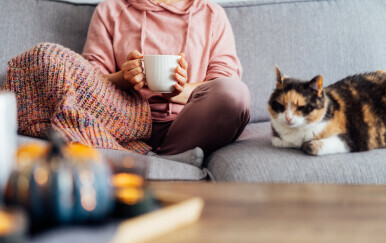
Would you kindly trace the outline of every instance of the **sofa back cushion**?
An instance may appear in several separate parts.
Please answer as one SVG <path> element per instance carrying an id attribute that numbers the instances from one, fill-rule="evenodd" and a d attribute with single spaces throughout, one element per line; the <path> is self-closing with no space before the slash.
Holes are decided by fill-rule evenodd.
<path id="1" fill-rule="evenodd" d="M 267 102 L 276 82 L 275 66 L 276 64 L 285 75 L 305 79 L 310 79 L 318 74 L 322 74 L 327 85 L 332 83 L 352 74 L 386 69 L 386 4 L 384 0 L 302 0 L 257 0 L 250 2 L 231 4 L 223 4 L 232 25 L 237 45 L 237 50 L 244 69 L 243 80 L 250 88 L 252 102 L 251 107 L 251 121 L 254 122 L 270 119 L 267 110 Z"/>
<path id="2" fill-rule="evenodd" d="M 37 44 L 43 42 L 48 42 L 57 43 L 69 48 L 79 53 L 83 50 L 91 17 L 96 5 L 78 5 L 67 3 L 49 1 L 33 0 L 0 0 L 0 85 L 4 82 L 6 70 L 6 66 L 9 59 L 23 52 Z"/>
<path id="3" fill-rule="evenodd" d="M 384 0 L 256 0 L 244 2 L 222 3 L 230 21 L 235 35 L 238 54 L 244 67 L 243 81 L 249 86 L 251 94 L 251 122 L 269 120 L 269 115 L 266 108 L 267 100 L 275 85 L 275 65 L 278 65 L 284 74 L 300 78 L 309 79 L 318 74 L 323 74 L 327 85 L 332 83 L 351 74 L 386 69 L 386 5 Z M 0 86 L 4 80 L 7 61 L 12 57 L 40 42 L 52 42 L 61 44 L 77 52 L 81 52 L 86 38 L 88 27 L 95 5 L 78 5 L 58 2 L 29 0 L 1 0 L 0 17 L 0 72 Z"/>

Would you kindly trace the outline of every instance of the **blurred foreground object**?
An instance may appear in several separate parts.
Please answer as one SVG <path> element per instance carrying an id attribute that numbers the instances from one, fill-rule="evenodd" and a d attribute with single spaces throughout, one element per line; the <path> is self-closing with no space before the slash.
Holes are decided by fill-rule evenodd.
<path id="1" fill-rule="evenodd" d="M 13 208 L 11 210 L 10 208 L 6 209 L 0 207 L 0 243 L 10 243 L 23 242 L 25 239 L 25 235 L 27 228 L 28 222 L 27 224 L 27 219 L 25 215 L 21 210 Z"/>
<path id="2" fill-rule="evenodd" d="M 50 137 L 51 145 L 36 144 L 34 143 L 21 146 L 17 153 L 17 163 L 16 168 L 11 174 L 5 192 L 5 199 L 8 204 L 14 204 L 22 206 L 29 212 L 32 228 L 37 228 L 55 224 L 89 222 L 97 222 L 102 220 L 112 211 L 114 202 L 113 190 L 110 184 L 111 172 L 99 151 L 81 144 L 65 144 L 58 134 L 52 133 Z"/>
<path id="3" fill-rule="evenodd" d="M 112 161 L 114 175 L 112 179 L 112 184 L 114 188 L 116 200 L 116 205 L 114 213 L 115 217 L 125 219 L 119 226 L 116 234 L 111 242 L 126 242 L 135 243 L 147 241 L 192 223 L 198 220 L 201 214 L 203 208 L 204 202 L 201 198 L 162 191 L 154 191 L 149 189 L 148 184 L 145 178 L 148 168 L 146 161 L 140 161 L 130 157 L 125 158 Z"/>
<path id="4" fill-rule="evenodd" d="M 6 183 L 8 177 L 10 173 L 15 160 L 16 145 L 17 131 L 17 113 L 16 98 L 13 93 L 4 92 L 0 92 L 0 193 L 2 190 Z M 1 199 L 1 192 L 0 194 L 0 201 Z"/>
<path id="5" fill-rule="evenodd" d="M 127 242 L 134 243 L 147 242 L 155 239 L 160 236 L 178 229 L 198 221 L 201 215 L 204 205 L 204 201 L 202 198 L 165 191 L 154 191 L 154 195 L 155 199 L 160 206 L 158 210 L 126 220 L 119 225 L 117 232 L 113 239 L 111 241 L 112 243 Z"/>
<path id="6" fill-rule="evenodd" d="M 116 200 L 116 205 L 114 213 L 114 217 L 123 218 L 134 217 L 158 209 L 159 206 L 155 200 L 151 191 L 146 188 L 146 183 L 145 176 L 147 172 L 147 165 L 146 161 L 138 161 L 131 157 L 126 157 L 120 160 L 112 162 L 113 168 L 113 175 L 111 183 L 114 188 L 114 192 Z"/>

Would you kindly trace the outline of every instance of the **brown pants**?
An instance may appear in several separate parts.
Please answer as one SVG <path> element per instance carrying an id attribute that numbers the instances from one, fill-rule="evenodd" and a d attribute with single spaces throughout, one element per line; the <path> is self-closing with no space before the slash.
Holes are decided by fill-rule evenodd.
<path id="1" fill-rule="evenodd" d="M 218 149 L 236 140 L 240 135 L 249 121 L 250 117 L 250 95 L 247 86 L 242 82 L 235 78 L 221 78 L 207 82 L 197 87 L 192 93 L 186 105 L 174 121 L 166 122 L 153 122 L 153 126 L 151 138 L 147 142 L 157 154 L 177 154 L 196 147 L 202 148 L 206 156 Z"/>

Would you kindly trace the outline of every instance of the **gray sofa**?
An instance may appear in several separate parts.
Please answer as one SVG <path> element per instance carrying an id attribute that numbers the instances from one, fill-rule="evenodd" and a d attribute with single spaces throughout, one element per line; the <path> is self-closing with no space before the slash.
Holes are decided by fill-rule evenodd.
<path id="1" fill-rule="evenodd" d="M 386 0 L 381 0 L 257 0 L 241 3 L 222 3 L 232 25 L 236 40 L 238 53 L 244 68 L 243 80 L 249 87 L 252 99 L 250 123 L 238 141 L 218 150 L 206 159 L 202 168 L 183 163 L 125 152 L 102 150 L 105 155 L 117 159 L 126 156 L 132 156 L 137 160 L 149 164 L 148 178 L 154 180 L 198 180 L 259 182 L 375 184 L 386 184 L 386 150 L 382 149 L 363 153 L 342 154 L 319 157 L 308 156 L 297 150 L 275 148 L 270 144 L 271 132 L 266 104 L 275 84 L 275 63 L 287 75 L 302 78 L 310 78 L 318 74 L 323 74 L 326 83 L 330 84 L 351 74 L 386 69 Z M 4 83 L 7 60 L 40 42 L 53 42 L 61 44 L 79 53 L 82 51 L 90 19 L 95 6 L 36 0 L 1 0 L 0 7 L 0 72 L 0 84 Z M 20 136 L 19 143 L 24 143 L 36 139 Z"/>

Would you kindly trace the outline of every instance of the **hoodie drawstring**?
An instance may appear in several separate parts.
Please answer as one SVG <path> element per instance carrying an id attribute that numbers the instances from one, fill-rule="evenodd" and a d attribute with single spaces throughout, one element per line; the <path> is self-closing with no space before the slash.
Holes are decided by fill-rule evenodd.
<path id="1" fill-rule="evenodd" d="M 147 17 L 147 12 L 145 11 L 143 11 L 142 18 L 141 31 L 140 46 L 142 55 L 144 55 L 144 45 L 146 37 L 146 33 Z"/>
<path id="2" fill-rule="evenodd" d="M 167 115 L 170 116 L 172 112 L 172 104 L 173 103 L 169 102 L 167 104 Z"/>
<path id="3" fill-rule="evenodd" d="M 187 49 L 189 37 L 190 30 L 190 26 L 193 10 L 192 8 L 191 11 L 189 13 L 188 21 L 187 25 L 186 36 L 184 42 L 183 49 L 182 47 L 181 53 L 184 53 L 185 54 Z"/>

